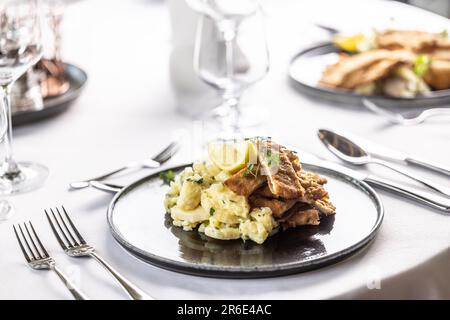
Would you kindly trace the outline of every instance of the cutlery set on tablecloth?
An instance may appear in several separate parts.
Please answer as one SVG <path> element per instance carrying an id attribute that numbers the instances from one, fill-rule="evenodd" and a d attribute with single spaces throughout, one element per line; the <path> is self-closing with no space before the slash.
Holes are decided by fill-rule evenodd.
<path id="1" fill-rule="evenodd" d="M 323 159 L 304 151 L 300 151 L 302 161 L 305 165 L 319 166 L 333 171 L 361 182 L 365 182 L 375 187 L 384 189 L 413 200 L 434 209 L 450 213 L 450 188 L 430 180 L 391 162 L 417 166 L 442 174 L 450 176 L 450 168 L 394 150 L 383 148 L 384 152 L 380 153 L 372 148 L 376 145 L 372 144 L 367 148 L 360 147 L 365 143 L 358 143 L 359 139 L 347 134 L 339 133 L 321 128 L 318 132 L 318 137 L 328 150 L 344 162 L 356 166 L 363 166 L 367 164 L 376 164 L 390 169 L 397 173 L 407 177 L 429 189 L 417 188 L 371 174 L 351 169 L 340 164 Z M 66 208 L 45 210 L 46 217 L 59 244 L 66 254 L 71 257 L 91 257 L 106 269 L 117 281 L 133 300 L 153 299 L 128 280 L 107 263 L 83 238 L 65 209 Z M 88 298 L 57 266 L 55 260 L 51 257 L 38 236 L 31 222 L 20 225 L 14 226 L 14 232 L 22 252 L 29 266 L 37 270 L 50 270 L 55 272 L 70 291 L 74 298 L 83 300 Z M 69 184 L 72 189 L 81 189 L 89 187 L 116 194 L 125 187 L 104 181 L 118 173 L 130 170 L 137 170 L 145 168 L 158 169 L 165 163 L 178 151 L 179 145 L 173 142 L 155 156 L 146 160 L 135 162 L 97 177 Z M 149 262 L 158 265 L 158 261 Z M 218 270 L 212 270 L 213 275 Z M 114 222 L 110 226 L 114 229 Z M 116 237 L 119 243 L 122 241 Z M 299 268 L 305 267 L 299 264 Z"/>
<path id="2" fill-rule="evenodd" d="M 127 279 L 117 271 L 97 253 L 95 249 L 86 242 L 78 230 L 64 207 L 60 208 L 45 210 L 46 217 L 57 240 L 61 247 L 68 256 L 77 258 L 80 257 L 91 257 L 101 265 L 116 279 L 119 284 L 133 300 L 154 300 L 151 297 Z M 32 223 L 29 222 L 22 225 L 12 226 L 21 250 L 29 266 L 33 269 L 54 271 L 62 281 L 76 300 L 88 300 L 87 295 L 58 268 L 55 261 L 50 255 L 39 238 Z"/>

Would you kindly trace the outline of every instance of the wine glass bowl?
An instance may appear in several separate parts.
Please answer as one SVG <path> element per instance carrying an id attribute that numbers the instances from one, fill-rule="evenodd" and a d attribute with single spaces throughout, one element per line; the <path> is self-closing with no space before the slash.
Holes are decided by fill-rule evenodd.
<path id="1" fill-rule="evenodd" d="M 6 86 L 14 82 L 32 66 L 38 62 L 41 58 L 43 53 L 41 34 L 40 18 L 36 1 L 14 0 L 16 1 L 8 0 L 0 2 L 0 86 Z"/>
<path id="2" fill-rule="evenodd" d="M 223 104 L 213 111 L 213 118 L 219 120 L 223 131 L 238 131 L 258 118 L 253 111 L 251 122 L 240 109 L 240 99 L 243 92 L 263 78 L 269 72 L 269 55 L 265 35 L 264 25 L 261 10 L 258 10 L 244 17 L 242 16 L 237 20 L 228 19 L 216 20 L 209 15 L 202 15 L 198 25 L 194 58 L 194 68 L 201 80 L 216 89 L 222 98 Z"/>

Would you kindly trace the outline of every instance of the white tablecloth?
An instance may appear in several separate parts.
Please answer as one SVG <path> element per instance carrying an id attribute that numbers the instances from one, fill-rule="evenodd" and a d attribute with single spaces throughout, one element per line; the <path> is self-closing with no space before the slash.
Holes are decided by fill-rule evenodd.
<path id="1" fill-rule="evenodd" d="M 195 277 L 162 270 L 135 260 L 115 242 L 109 232 L 105 215 L 110 196 L 91 189 L 74 192 L 67 191 L 68 182 L 91 175 L 152 154 L 170 140 L 170 133 L 181 128 L 192 131 L 190 120 L 177 114 L 169 80 L 170 27 L 167 9 L 163 1 L 88 0 L 77 4 L 68 10 L 65 26 L 65 58 L 86 69 L 90 77 L 86 91 L 69 111 L 48 121 L 15 129 L 15 147 L 17 158 L 41 162 L 50 168 L 51 174 L 44 187 L 31 193 L 8 197 L 18 211 L 11 220 L 0 224 L 0 299 L 66 299 L 71 297 L 53 273 L 33 271 L 26 266 L 12 232 L 12 223 L 32 220 L 43 240 L 62 268 L 68 272 L 93 299 L 120 299 L 125 297 L 122 291 L 94 261 L 71 259 L 62 253 L 43 215 L 43 209 L 62 204 L 69 208 L 86 238 L 121 271 L 157 299 L 254 298 L 274 299 L 333 298 L 337 297 L 354 298 L 450 298 L 449 251 L 450 238 L 449 217 L 381 191 L 386 210 L 385 220 L 375 241 L 367 250 L 339 264 L 314 271 L 286 277 L 254 280 L 226 280 Z M 317 128 L 323 126 L 349 130 L 366 138 L 447 164 L 450 157 L 448 124 L 428 123 L 415 127 L 389 126 L 381 119 L 359 108 L 341 107 L 325 102 L 307 99 L 289 86 L 286 72 L 290 57 L 307 44 L 324 39 L 326 34 L 310 25 L 313 20 L 346 29 L 387 25 L 390 17 L 394 17 L 398 25 L 442 30 L 449 25 L 446 19 L 390 1 L 269 1 L 267 8 L 269 41 L 272 55 L 272 68 L 269 76 L 248 93 L 246 98 L 249 103 L 265 105 L 272 112 L 267 133 L 285 142 L 333 159 L 320 144 L 314 132 Z M 448 185 L 448 180 L 432 176 Z"/>

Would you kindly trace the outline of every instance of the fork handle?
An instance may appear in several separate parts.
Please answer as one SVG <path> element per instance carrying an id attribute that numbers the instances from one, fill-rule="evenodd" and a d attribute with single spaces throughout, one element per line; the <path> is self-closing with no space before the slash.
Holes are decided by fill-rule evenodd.
<path id="1" fill-rule="evenodd" d="M 89 255 L 97 261 L 114 277 L 133 300 L 155 300 L 147 294 L 142 290 L 132 283 L 117 271 L 108 263 L 100 256 L 95 252 L 93 252 Z"/>
<path id="2" fill-rule="evenodd" d="M 389 163 L 383 160 L 375 159 L 374 159 L 370 162 L 375 163 L 381 165 L 395 171 L 420 183 L 448 197 L 450 197 L 450 188 L 447 187 L 439 184 L 426 178 L 422 177 L 403 168 Z"/>
<path id="3" fill-rule="evenodd" d="M 79 289 L 76 286 L 58 267 L 54 266 L 52 269 L 58 276 L 65 285 L 72 295 L 76 300 L 89 300 L 85 294 Z"/>
<path id="4" fill-rule="evenodd" d="M 70 183 L 70 187 L 73 189 L 82 189 L 88 187 L 91 181 L 102 180 L 103 180 L 111 176 L 126 170 L 129 169 L 136 167 L 136 168 L 141 167 L 143 166 L 141 165 L 136 165 L 134 166 L 125 166 L 115 170 L 109 172 L 100 176 L 82 181 L 79 181 Z"/>

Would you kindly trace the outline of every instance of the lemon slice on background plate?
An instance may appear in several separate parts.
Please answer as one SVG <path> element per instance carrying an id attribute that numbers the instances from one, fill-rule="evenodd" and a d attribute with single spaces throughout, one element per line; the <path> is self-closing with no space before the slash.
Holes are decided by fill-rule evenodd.
<path id="1" fill-rule="evenodd" d="M 333 40 L 333 43 L 339 48 L 343 50 L 348 52 L 353 53 L 364 51 L 364 45 L 367 41 L 367 39 L 366 35 L 362 33 L 360 33 L 350 36 L 336 35 Z"/>
<path id="2" fill-rule="evenodd" d="M 238 142 L 210 142 L 208 145 L 208 155 L 212 162 L 222 170 L 226 171 L 230 173 L 234 173 L 245 167 L 249 160 L 249 159 L 253 161 L 256 159 L 256 148 L 252 142 L 248 141 L 240 141 Z"/>

